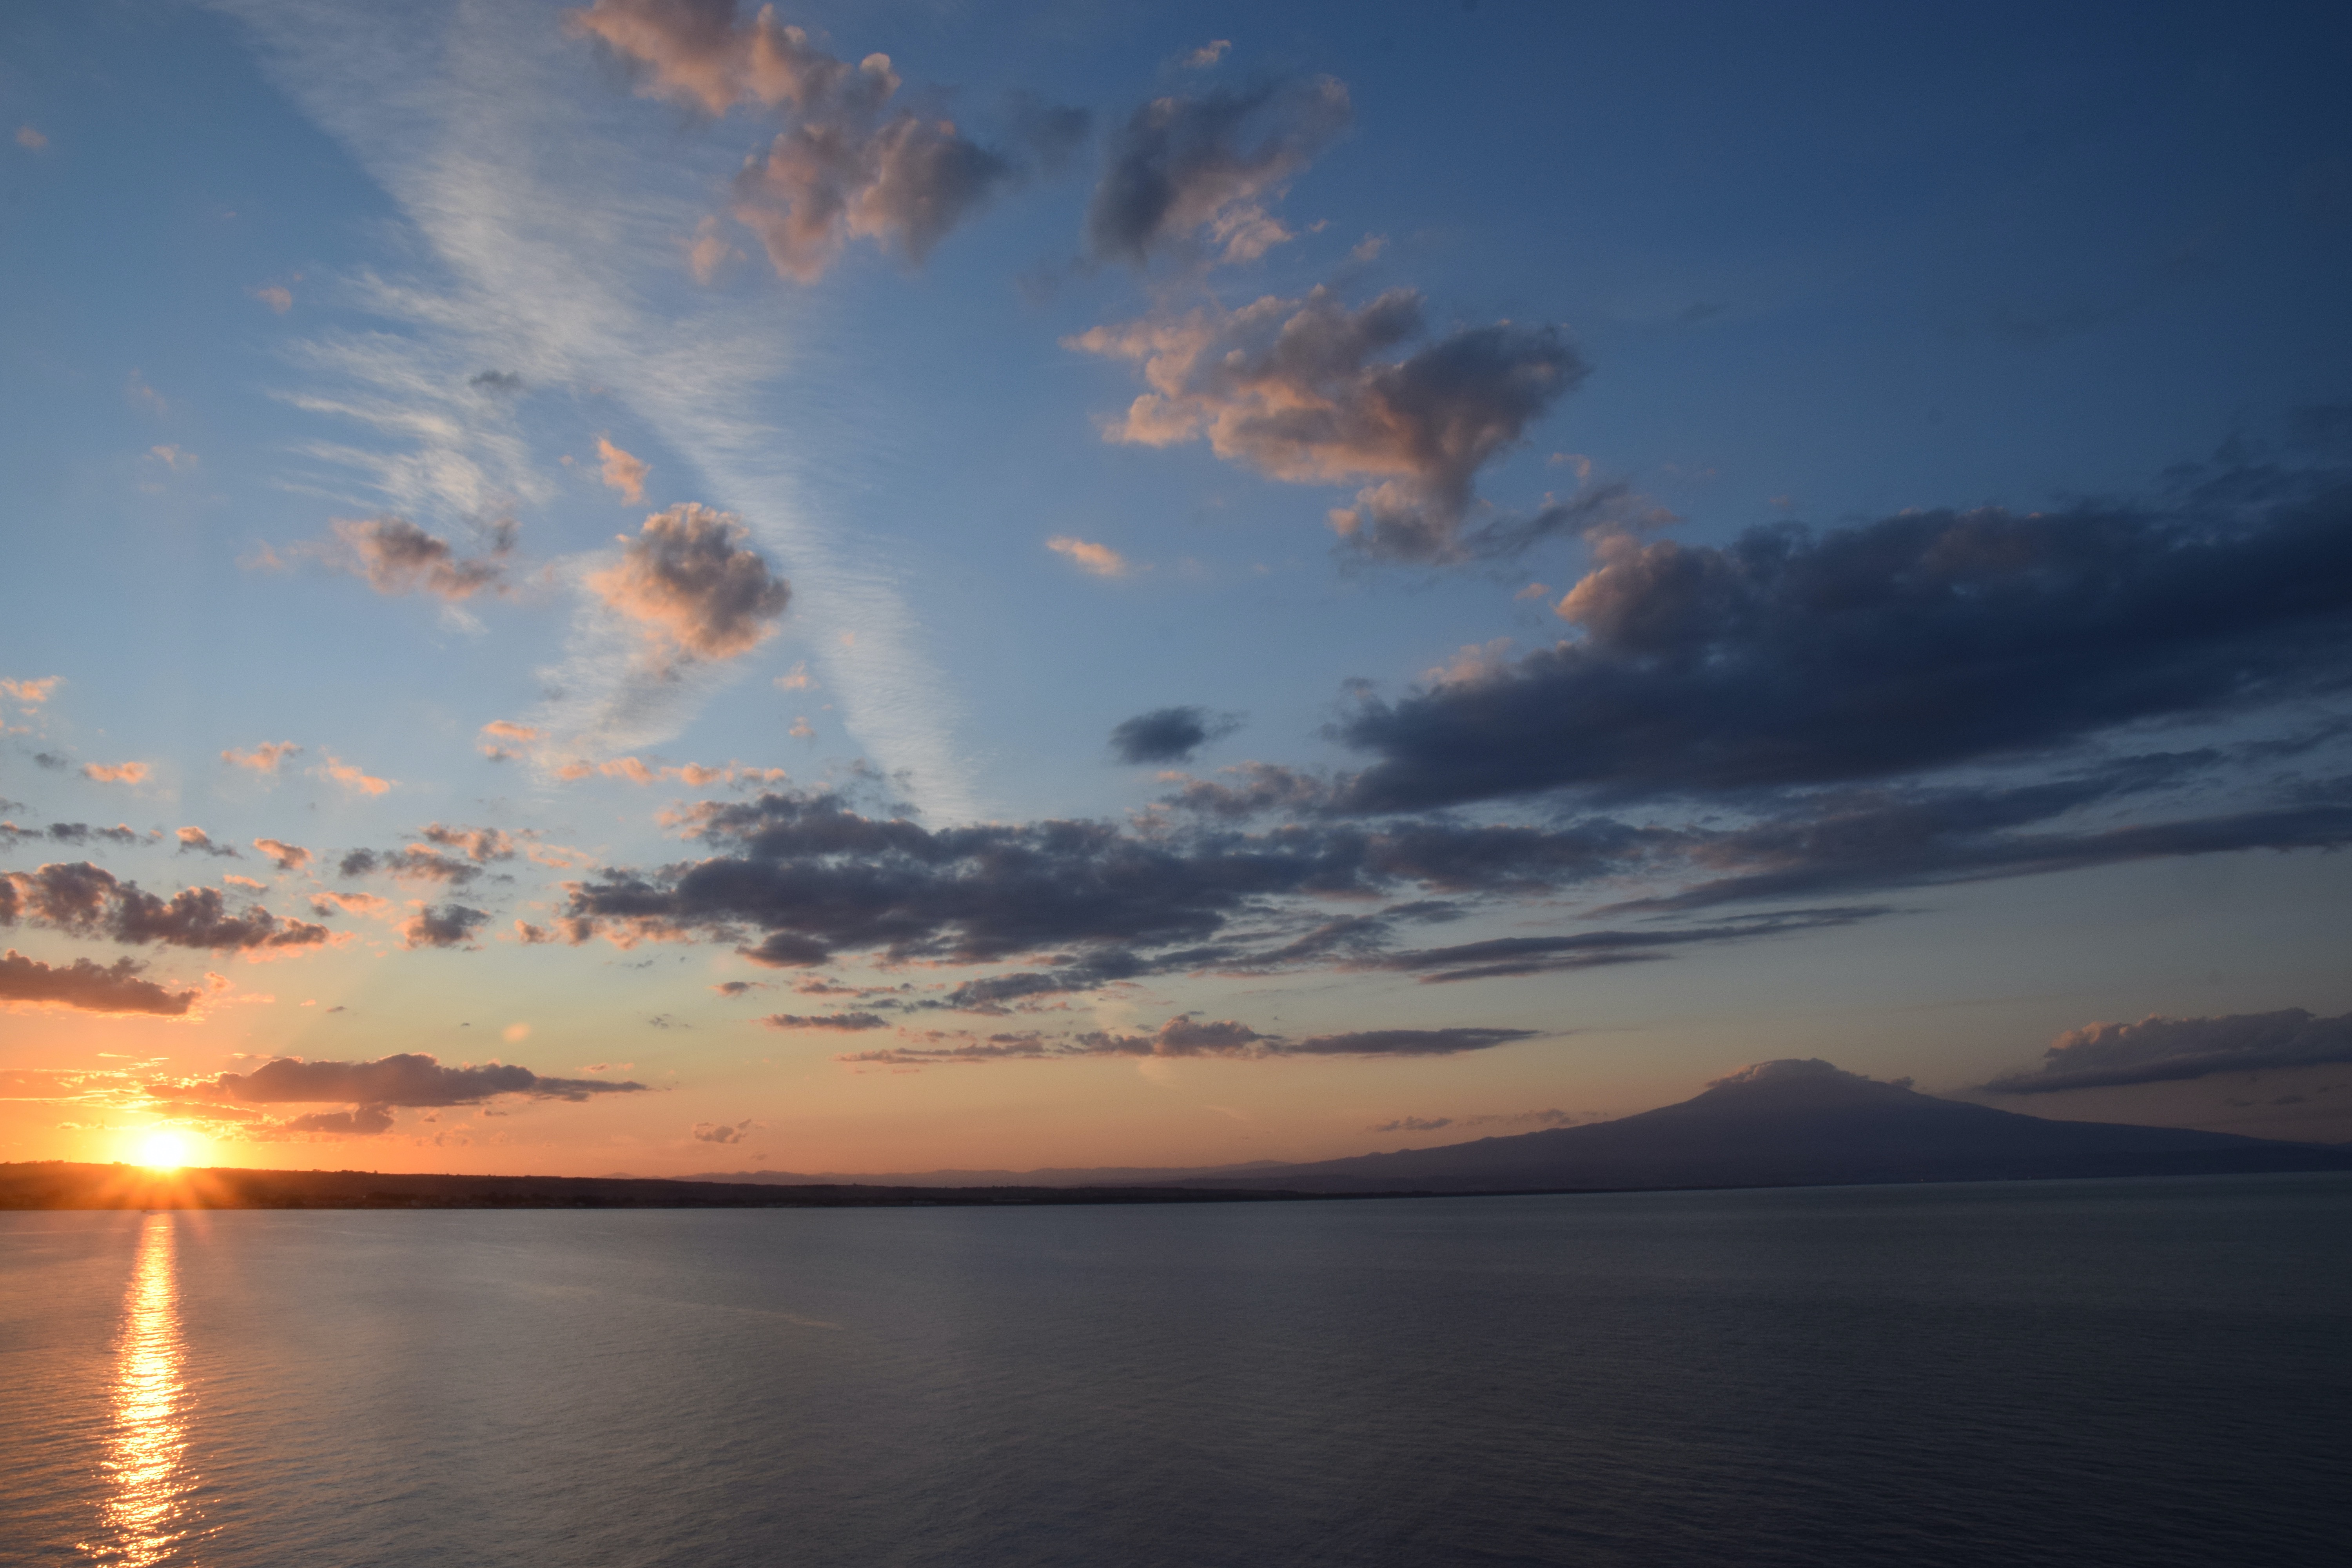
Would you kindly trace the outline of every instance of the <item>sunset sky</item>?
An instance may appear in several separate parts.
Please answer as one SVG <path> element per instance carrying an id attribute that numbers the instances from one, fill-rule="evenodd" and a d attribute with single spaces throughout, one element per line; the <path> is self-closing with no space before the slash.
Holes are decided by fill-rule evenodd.
<path id="1" fill-rule="evenodd" d="M 1118 4 L 352 4 L 96 2 L 0 17 L 0 455 L 9 479 L 0 651 L 0 1160 L 121 1158 L 167 1126 L 205 1163 L 597 1174 L 1219 1164 L 1454 1142 L 1648 1109 L 1756 1060 L 1797 1056 L 2034 1114 L 2352 1140 L 2352 238 L 2343 7 Z"/>

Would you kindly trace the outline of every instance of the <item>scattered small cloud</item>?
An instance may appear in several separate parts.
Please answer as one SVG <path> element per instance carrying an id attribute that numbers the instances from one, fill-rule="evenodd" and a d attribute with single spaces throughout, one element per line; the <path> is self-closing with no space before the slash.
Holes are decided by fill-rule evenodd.
<path id="1" fill-rule="evenodd" d="M 1217 714 L 1199 706 L 1175 706 L 1152 710 L 1120 722 L 1111 732 L 1110 746 L 1118 761 L 1131 764 L 1183 763 L 1190 761 L 1199 746 L 1234 732 L 1241 727 L 1242 716 L 1230 713 Z"/>
<path id="2" fill-rule="evenodd" d="M 601 463 L 601 481 L 631 504 L 640 503 L 643 499 L 645 479 L 649 471 L 649 465 L 610 441 L 606 437 L 600 435 L 596 443 Z"/>
<path id="3" fill-rule="evenodd" d="M 1213 39 L 1208 43 L 1182 56 L 1181 63 L 1186 69 L 1203 69 L 1213 67 L 1223 59 L 1232 47 L 1231 39 Z"/>
<path id="4" fill-rule="evenodd" d="M 49 139 L 42 132 L 30 124 L 23 124 L 15 132 L 15 142 L 20 147 L 33 151 L 45 150 L 49 144 Z"/>
<path id="5" fill-rule="evenodd" d="M 452 902 L 423 909 L 402 926 L 404 945 L 411 949 L 435 948 L 445 949 L 467 946 L 472 934 L 490 918 L 485 911 Z"/>
<path id="6" fill-rule="evenodd" d="M 1047 548 L 1069 560 L 1088 573 L 1103 577 L 1120 577 L 1129 573 L 1129 563 L 1119 552 L 1107 545 L 1069 536 L 1056 536 L 1046 541 Z"/>
<path id="7" fill-rule="evenodd" d="M 691 1136 L 700 1142 L 722 1144 L 738 1144 L 746 1141 L 751 1131 L 757 1124 L 753 1120 L 747 1119 L 740 1122 L 730 1124 L 703 1121 L 695 1123 L 690 1129 Z"/>
<path id="8" fill-rule="evenodd" d="M 232 846 L 217 843 L 201 827 L 190 826 L 177 829 L 176 834 L 180 853 L 196 852 L 216 857 L 236 858 L 241 853 Z"/>
<path id="9" fill-rule="evenodd" d="M 275 774 L 287 759 L 299 753 L 304 748 L 291 742 L 264 742 L 248 751 L 224 750 L 220 754 L 224 763 L 265 774 Z"/>
<path id="10" fill-rule="evenodd" d="M 53 966 L 8 949 L 0 958 L 0 1005 L 14 1006 L 54 1006 L 102 1014 L 184 1016 L 204 993 L 197 988 L 175 992 L 139 977 L 143 966 L 127 958 L 103 967 L 86 958 L 76 959 L 71 964 Z"/>
<path id="11" fill-rule="evenodd" d="M 271 860 L 280 871 L 298 871 L 307 866 L 313 857 L 309 849 L 274 838 L 257 837 L 251 841 L 254 847 Z"/>
<path id="12" fill-rule="evenodd" d="M 127 762 L 116 764 L 88 763 L 81 770 L 82 775 L 95 782 L 137 784 L 146 780 L 152 773 L 151 765 L 142 762 Z"/>
<path id="13" fill-rule="evenodd" d="M 393 781 L 369 774 L 360 766 L 343 762 L 331 753 L 323 753 L 324 760 L 318 773 L 353 792 L 372 796 L 380 796 L 393 788 Z"/>
<path id="14" fill-rule="evenodd" d="M 620 536 L 625 552 L 620 563 L 588 577 L 587 588 L 608 605 L 641 623 L 650 637 L 687 657 L 717 661 L 750 651 L 772 634 L 790 601 L 790 585 L 751 544 L 749 532 L 736 516 L 688 502 L 647 517 L 638 536 Z"/>
<path id="15" fill-rule="evenodd" d="M 281 285 L 270 284 L 254 288 L 248 291 L 251 297 L 263 303 L 275 312 L 282 315 L 289 310 L 294 301 L 290 289 Z"/>

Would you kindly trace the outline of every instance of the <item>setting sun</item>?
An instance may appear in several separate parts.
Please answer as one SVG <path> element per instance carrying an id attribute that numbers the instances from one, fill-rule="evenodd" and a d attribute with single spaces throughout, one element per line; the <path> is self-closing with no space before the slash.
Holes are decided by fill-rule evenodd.
<path id="1" fill-rule="evenodd" d="M 186 1163 L 190 1147 L 187 1139 L 176 1132 L 160 1131 L 147 1136 L 139 1145 L 138 1163 L 152 1169 L 161 1170 L 176 1169 Z"/>

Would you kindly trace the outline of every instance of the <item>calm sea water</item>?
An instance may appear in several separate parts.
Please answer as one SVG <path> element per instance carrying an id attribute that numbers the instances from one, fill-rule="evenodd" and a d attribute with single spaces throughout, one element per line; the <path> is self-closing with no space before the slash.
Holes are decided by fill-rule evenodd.
<path id="1" fill-rule="evenodd" d="M 760 1212 L 54 1214 L 0 1215 L 0 1561 L 314 1568 L 348 1564 L 2331 1564 L 2352 1557 L 2352 1177 L 2321 1176 L 1198 1207 Z"/>

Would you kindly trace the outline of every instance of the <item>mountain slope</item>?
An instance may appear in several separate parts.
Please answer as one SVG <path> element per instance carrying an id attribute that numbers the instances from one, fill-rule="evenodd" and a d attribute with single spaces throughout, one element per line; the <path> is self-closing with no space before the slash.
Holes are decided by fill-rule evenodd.
<path id="1" fill-rule="evenodd" d="M 1304 1191 L 1620 1189 L 2352 1169 L 2352 1155 L 2342 1149 L 2191 1130 L 2053 1121 L 1936 1098 L 1847 1072 L 1816 1059 L 1768 1062 L 1719 1080 L 1692 1100 L 1615 1121 L 1456 1144 L 1268 1169 L 1252 1173 L 1250 1184 Z M 1184 1182 L 1192 1186 L 1243 1184 L 1230 1176 L 1206 1175 Z"/>

